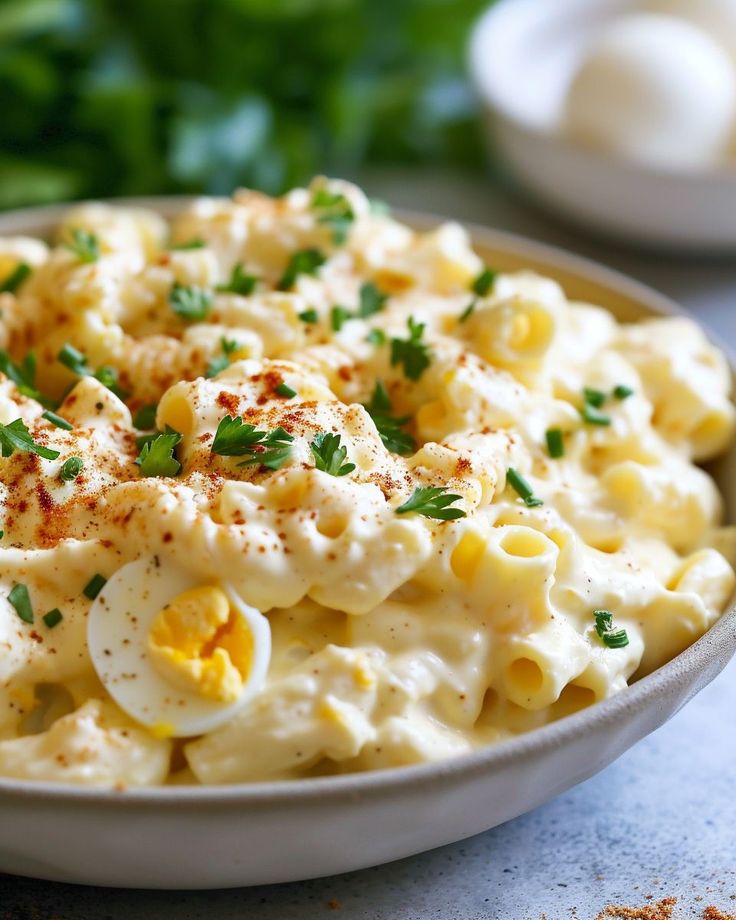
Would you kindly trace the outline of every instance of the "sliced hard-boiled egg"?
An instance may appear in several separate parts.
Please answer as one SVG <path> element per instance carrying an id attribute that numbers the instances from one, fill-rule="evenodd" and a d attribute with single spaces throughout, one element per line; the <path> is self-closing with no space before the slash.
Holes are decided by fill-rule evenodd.
<path id="1" fill-rule="evenodd" d="M 88 621 L 88 647 L 97 674 L 111 696 L 128 715 L 162 737 L 186 737 L 206 733 L 225 723 L 263 687 L 272 651 L 269 620 L 248 604 L 226 583 L 205 583 L 193 573 L 154 558 L 145 558 L 121 567 L 107 582 L 90 609 Z"/>

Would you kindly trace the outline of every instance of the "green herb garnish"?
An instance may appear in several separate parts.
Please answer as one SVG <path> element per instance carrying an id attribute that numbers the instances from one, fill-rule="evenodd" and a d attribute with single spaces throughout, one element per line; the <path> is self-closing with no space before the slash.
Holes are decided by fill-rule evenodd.
<path id="1" fill-rule="evenodd" d="M 135 462 L 139 465 L 142 475 L 149 477 L 175 477 L 181 471 L 181 464 L 174 455 L 174 451 L 181 439 L 181 435 L 173 430 L 166 433 L 157 433 L 146 440 L 141 449 L 139 456 Z"/>
<path id="2" fill-rule="evenodd" d="M 585 387 L 583 391 L 584 402 L 589 405 L 595 408 L 601 408 L 604 404 L 606 400 L 606 394 L 602 391 L 596 389 Z"/>
<path id="3" fill-rule="evenodd" d="M 386 334 L 383 329 L 373 328 L 369 333 L 365 340 L 376 346 L 381 346 L 385 344 L 387 340 Z"/>
<path id="4" fill-rule="evenodd" d="M 326 258 L 321 251 L 315 248 L 309 248 L 293 253 L 278 284 L 278 289 L 285 291 L 292 288 L 300 274 L 316 274 L 318 268 L 326 262 Z"/>
<path id="5" fill-rule="evenodd" d="M 158 404 L 148 404 L 139 409 L 133 419 L 133 423 L 136 429 L 141 430 L 146 430 L 154 428 Z"/>
<path id="6" fill-rule="evenodd" d="M 564 446 L 563 433 L 560 429 L 556 428 L 546 430 L 546 440 L 548 452 L 551 458 L 556 459 L 563 457 L 565 452 Z"/>
<path id="7" fill-rule="evenodd" d="M 11 272 L 0 285 L 0 293 L 15 293 L 20 285 L 25 281 L 32 271 L 30 265 L 24 262 L 20 262 Z"/>
<path id="8" fill-rule="evenodd" d="M 34 620 L 34 615 L 29 593 L 25 584 L 17 583 L 12 588 L 7 597 L 8 601 L 14 608 L 20 619 L 29 624 L 33 624 Z"/>
<path id="9" fill-rule="evenodd" d="M 486 296 L 489 292 L 494 284 L 498 273 L 486 266 L 483 271 L 474 279 L 471 285 L 471 289 L 480 297 Z"/>
<path id="10" fill-rule="evenodd" d="M 586 423 L 599 426 L 609 426 L 611 423 L 611 418 L 598 410 L 598 409 L 588 403 L 585 403 L 580 411 L 583 419 Z"/>
<path id="11" fill-rule="evenodd" d="M 356 468 L 355 464 L 343 462 L 347 459 L 347 449 L 340 445 L 342 435 L 324 432 L 318 432 L 309 446 L 315 459 L 315 465 L 317 469 L 336 477 L 347 475 Z"/>
<path id="12" fill-rule="evenodd" d="M 71 231 L 71 240 L 63 244 L 74 253 L 81 262 L 86 263 L 91 263 L 97 261 L 100 256 L 99 242 L 96 235 L 81 228 L 73 228 Z"/>
<path id="13" fill-rule="evenodd" d="M 419 379 L 431 363 L 431 355 L 428 345 L 421 340 L 425 329 L 425 324 L 416 322 L 411 316 L 408 321 L 409 338 L 405 339 L 391 338 L 391 365 L 403 364 L 405 376 L 414 381 Z"/>
<path id="14" fill-rule="evenodd" d="M 535 497 L 531 486 L 524 477 L 513 468 L 507 469 L 507 481 L 522 499 L 528 507 L 537 507 L 543 505 L 543 501 Z"/>
<path id="15" fill-rule="evenodd" d="M 285 398 L 290 399 L 296 396 L 298 393 L 287 384 L 283 381 L 275 387 L 276 394 Z"/>
<path id="16" fill-rule="evenodd" d="M 58 608 L 54 608 L 46 613 L 42 618 L 45 625 L 50 629 L 58 625 L 63 619 L 63 615 Z"/>
<path id="17" fill-rule="evenodd" d="M 412 454 L 416 449 L 416 443 L 413 437 L 401 427 L 410 421 L 410 416 L 399 417 L 392 415 L 392 403 L 383 384 L 380 380 L 376 382 L 370 403 L 364 405 L 366 409 L 372 418 L 383 443 L 387 450 L 404 456 Z"/>
<path id="18" fill-rule="evenodd" d="M 58 428 L 65 430 L 73 430 L 73 425 L 55 413 L 50 410 L 47 410 L 42 413 L 42 417 Z"/>
<path id="19" fill-rule="evenodd" d="M 594 610 L 593 614 L 595 621 L 595 628 L 598 635 L 606 646 L 610 648 L 621 648 L 626 647 L 629 643 L 629 639 L 626 630 L 622 629 L 614 630 L 613 623 L 613 616 L 611 612 L 606 610 Z"/>
<path id="20" fill-rule="evenodd" d="M 2 456 L 9 457 L 16 451 L 36 454 L 45 459 L 52 460 L 59 457 L 60 452 L 41 446 L 34 441 L 29 430 L 20 417 L 7 425 L 0 424 L 0 444 Z"/>
<path id="21" fill-rule="evenodd" d="M 257 430 L 253 425 L 243 423 L 242 418 L 226 416 L 219 423 L 211 449 L 212 453 L 223 456 L 244 456 L 248 459 L 237 465 L 244 466 L 259 464 L 273 470 L 279 470 L 291 456 L 291 443 L 295 439 L 279 426 L 271 432 Z"/>
<path id="22" fill-rule="evenodd" d="M 309 324 L 315 324 L 319 322 L 319 317 L 316 308 L 310 308 L 304 311 L 303 311 L 298 314 L 298 318 L 302 321 Z"/>
<path id="23" fill-rule="evenodd" d="M 316 190 L 311 203 L 313 209 L 324 212 L 317 218 L 318 222 L 329 226 L 332 232 L 332 237 L 334 245 L 342 245 L 346 242 L 349 230 L 354 220 L 354 213 L 348 200 L 343 194 L 332 192 L 325 188 Z"/>
<path id="24" fill-rule="evenodd" d="M 458 318 L 458 322 L 463 323 L 472 315 L 476 308 L 477 300 L 474 298 L 467 306 L 463 311 Z"/>
<path id="25" fill-rule="evenodd" d="M 447 521 L 466 517 L 466 512 L 458 508 L 447 507 L 463 497 L 455 494 L 447 494 L 447 487 L 417 487 L 411 497 L 403 504 L 395 509 L 396 514 L 416 513 L 428 518 Z"/>
<path id="26" fill-rule="evenodd" d="M 48 407 L 54 407 L 56 403 L 42 395 L 35 385 L 36 367 L 36 358 L 34 352 L 28 352 L 20 364 L 13 362 L 8 353 L 0 349 L 0 370 L 8 379 L 12 380 L 21 394 L 35 400 Z"/>
<path id="27" fill-rule="evenodd" d="M 225 284 L 218 285 L 215 289 L 219 292 L 228 293 L 233 293 L 244 296 L 252 294 L 258 282 L 258 278 L 255 275 L 247 274 L 244 270 L 242 263 L 238 263 L 233 267 L 229 281 Z"/>
<path id="28" fill-rule="evenodd" d="M 193 238 L 191 239 L 171 246 L 171 250 L 178 251 L 194 250 L 203 248 L 207 245 L 204 240 L 200 238 Z"/>
<path id="29" fill-rule="evenodd" d="M 73 456 L 64 461 L 60 469 L 59 478 L 64 482 L 69 482 L 74 480 L 78 477 L 82 470 L 84 465 L 83 461 L 80 457 Z"/>
<path id="30" fill-rule="evenodd" d="M 347 308 L 337 305 L 331 308 L 330 317 L 331 326 L 334 331 L 339 332 L 346 321 L 353 318 L 351 313 Z"/>
<path id="31" fill-rule="evenodd" d="M 108 366 L 104 366 L 93 372 L 89 367 L 87 357 L 67 342 L 57 355 L 57 359 L 73 373 L 79 377 L 92 376 L 123 401 L 127 397 L 128 393 L 118 386 L 118 373 L 116 369 Z"/>
<path id="32" fill-rule="evenodd" d="M 631 388 L 625 385 L 621 384 L 616 386 L 613 390 L 613 395 L 616 399 L 620 400 L 624 400 L 628 398 L 633 395 L 635 391 Z"/>
<path id="33" fill-rule="evenodd" d="M 212 303 L 212 293 L 196 285 L 185 285 L 175 282 L 169 294 L 169 304 L 173 312 L 187 321 L 194 322 L 204 320 L 209 314 Z"/>
<path id="34" fill-rule="evenodd" d="M 359 298 L 359 306 L 357 314 L 359 318 L 366 318 L 380 312 L 385 308 L 385 304 L 389 295 L 383 294 L 373 282 L 366 282 L 360 287 Z"/>
<path id="35" fill-rule="evenodd" d="M 99 573 L 94 575 L 83 589 L 83 593 L 88 599 L 93 600 L 97 597 L 105 585 L 107 581 L 107 579 Z"/>
<path id="36" fill-rule="evenodd" d="M 223 337 L 220 340 L 222 355 L 213 358 L 209 363 L 206 369 L 206 377 L 210 378 L 214 377 L 229 366 L 231 356 L 239 347 L 239 343 L 233 340 L 229 340 Z"/>

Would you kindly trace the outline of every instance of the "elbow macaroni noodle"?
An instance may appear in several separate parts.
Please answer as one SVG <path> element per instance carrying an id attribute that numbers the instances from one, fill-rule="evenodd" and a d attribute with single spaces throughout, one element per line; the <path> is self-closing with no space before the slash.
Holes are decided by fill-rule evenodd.
<path id="1" fill-rule="evenodd" d="M 599 307 L 569 301 L 557 283 L 526 272 L 479 278 L 485 267 L 456 223 L 420 235 L 372 208 L 360 189 L 344 182 L 320 179 L 277 200 L 244 190 L 231 200 L 201 199 L 170 224 L 148 211 L 88 203 L 69 211 L 52 244 L 25 238 L 0 239 L 0 281 L 27 264 L 27 277 L 0 295 L 0 341 L 7 373 L 0 377 L 0 424 L 23 420 L 35 445 L 59 454 L 52 459 L 18 446 L 0 458 L 0 776 L 93 784 L 232 783 L 384 768 L 454 756 L 557 719 L 616 693 L 693 643 L 721 615 L 733 591 L 736 533 L 721 526 L 722 500 L 709 474 L 695 465 L 727 449 L 735 429 L 728 366 L 691 320 L 675 317 L 622 326 Z M 238 452 L 216 451 L 225 417 L 267 439 Z M 402 508 L 420 488 L 448 498 L 448 520 Z M 147 426 L 175 439 L 168 452 L 139 444 L 134 419 L 150 403 Z M 338 436 L 344 454 L 331 455 L 317 434 Z M 86 255 L 72 244 L 82 230 L 99 250 Z M 64 464 L 72 456 L 84 461 L 79 475 L 65 479 Z M 611 632 L 598 631 L 594 610 L 611 613 Z M 551 456 L 545 437 L 559 431 L 562 456 Z M 313 262 L 285 279 L 296 252 Z M 36 356 L 36 372 L 17 377 L 30 351 Z M 68 424 L 60 428 L 42 414 L 48 405 Z M 58 360 L 69 344 L 83 363 Z M 18 600 L 18 585 L 27 589 L 31 613 Z M 386 402 L 373 405 L 380 380 Z M 605 641 L 624 629 L 626 642 Z"/>

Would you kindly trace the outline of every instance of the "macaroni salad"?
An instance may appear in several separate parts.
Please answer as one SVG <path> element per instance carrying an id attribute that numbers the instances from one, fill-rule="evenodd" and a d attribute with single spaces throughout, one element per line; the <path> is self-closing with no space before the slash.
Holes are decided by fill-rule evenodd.
<path id="1" fill-rule="evenodd" d="M 568 300 L 557 282 L 528 272 L 503 274 L 484 264 L 457 223 L 415 233 L 346 181 L 319 179 L 278 199 L 243 190 L 231 199 L 199 199 L 169 224 L 153 211 L 87 203 L 68 211 L 52 244 L 25 237 L 0 238 L 0 777 L 111 786 L 251 782 L 393 767 L 455 756 L 542 725 L 609 697 L 675 656 L 705 632 L 724 610 L 734 590 L 735 531 L 721 526 L 722 500 L 710 475 L 696 465 L 726 450 L 735 431 L 728 364 L 690 319 L 666 317 L 625 326 L 600 307 Z"/>

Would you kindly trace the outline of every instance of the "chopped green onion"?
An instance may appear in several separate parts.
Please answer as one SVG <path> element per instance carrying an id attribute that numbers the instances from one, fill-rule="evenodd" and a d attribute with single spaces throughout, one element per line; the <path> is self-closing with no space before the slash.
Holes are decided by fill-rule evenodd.
<path id="1" fill-rule="evenodd" d="M 525 478 L 513 468 L 507 469 L 507 481 L 522 499 L 527 506 L 531 508 L 543 505 L 543 501 L 533 495 L 533 489 Z"/>
<path id="2" fill-rule="evenodd" d="M 611 418 L 608 416 L 602 413 L 596 408 L 588 403 L 585 403 L 580 411 L 583 419 L 586 423 L 599 426 L 609 426 L 611 423 Z"/>
<path id="3" fill-rule="evenodd" d="M 63 615 L 58 608 L 54 608 L 45 614 L 42 618 L 46 626 L 51 629 L 58 625 L 63 619 Z"/>
<path id="4" fill-rule="evenodd" d="M 91 600 L 95 600 L 105 585 L 107 581 L 105 577 L 98 573 L 92 577 L 83 590 L 84 595 Z"/>
<path id="5" fill-rule="evenodd" d="M 58 360 L 71 371 L 79 376 L 84 376 L 89 374 L 90 372 L 87 366 L 87 357 L 67 342 L 62 348 L 57 356 Z"/>
<path id="6" fill-rule="evenodd" d="M 395 509 L 396 514 L 416 513 L 428 518 L 446 521 L 466 517 L 466 512 L 461 509 L 448 507 L 455 502 L 461 500 L 462 496 L 454 494 L 447 494 L 447 487 L 417 487 L 407 501 Z"/>
<path id="7" fill-rule="evenodd" d="M 616 399 L 620 400 L 624 400 L 628 398 L 634 394 L 634 390 L 626 385 L 617 385 L 613 390 L 613 395 Z"/>
<path id="8" fill-rule="evenodd" d="M 73 430 L 73 425 L 55 413 L 49 410 L 47 410 L 42 413 L 42 417 L 58 428 L 65 430 Z"/>
<path id="9" fill-rule="evenodd" d="M 628 633 L 623 629 L 615 630 L 613 626 L 613 616 L 611 612 L 607 610 L 596 610 L 592 612 L 595 620 L 595 628 L 598 635 L 606 646 L 613 649 L 626 647 L 629 643 Z"/>
<path id="10" fill-rule="evenodd" d="M 200 238 L 194 238 L 171 246 L 171 250 L 178 251 L 194 250 L 203 248 L 206 246 L 205 241 Z"/>
<path id="11" fill-rule="evenodd" d="M 14 608 L 20 619 L 27 623 L 32 624 L 34 621 L 34 615 L 29 593 L 25 584 L 17 583 L 13 587 L 7 597 L 8 601 Z"/>
<path id="12" fill-rule="evenodd" d="M 283 381 L 275 387 L 275 392 L 280 396 L 290 399 L 296 396 L 298 393 Z"/>
<path id="13" fill-rule="evenodd" d="M 75 480 L 80 474 L 84 465 L 83 461 L 80 457 L 73 456 L 64 461 L 60 469 L 59 478 L 64 482 L 69 482 Z"/>
<path id="14" fill-rule="evenodd" d="M 474 298 L 463 311 L 458 318 L 458 323 L 464 323 L 472 315 L 475 310 L 478 301 Z"/>
<path id="15" fill-rule="evenodd" d="M 0 285 L 0 293 L 15 293 L 19 287 L 31 273 L 31 266 L 24 262 L 20 262 L 11 272 Z"/>
<path id="16" fill-rule="evenodd" d="M 298 318 L 302 321 L 309 324 L 315 324 L 319 322 L 319 317 L 316 308 L 310 308 L 304 311 L 303 311 L 298 314 Z"/>
<path id="17" fill-rule="evenodd" d="M 480 297 L 486 296 L 489 292 L 494 284 L 498 273 L 490 268 L 486 267 L 473 281 L 471 287 L 474 292 Z"/>
<path id="18" fill-rule="evenodd" d="M 546 430 L 546 440 L 549 456 L 554 459 L 562 458 L 565 452 L 564 448 L 563 433 L 560 429 L 555 428 Z"/>
<path id="19" fill-rule="evenodd" d="M 585 403 L 596 408 L 601 408 L 606 400 L 606 394 L 602 391 L 596 389 L 585 387 L 583 391 L 584 399 Z"/>

